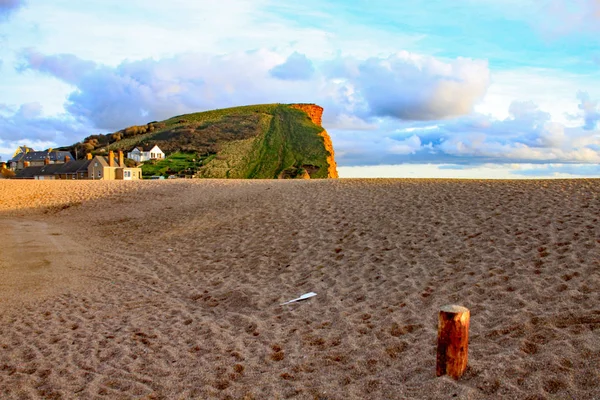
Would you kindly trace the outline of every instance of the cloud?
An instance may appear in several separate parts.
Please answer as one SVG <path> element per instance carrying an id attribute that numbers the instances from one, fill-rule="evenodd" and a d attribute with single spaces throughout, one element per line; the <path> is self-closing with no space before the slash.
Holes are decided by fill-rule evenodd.
<path id="1" fill-rule="evenodd" d="M 281 58 L 277 53 L 263 50 L 218 55 L 191 53 L 158 60 L 149 59 L 131 62 L 127 61 L 115 67 L 92 63 L 70 55 L 58 55 L 46 56 L 30 52 L 24 58 L 24 68 L 45 73 L 73 85 L 75 89 L 68 97 L 65 108 L 73 117 L 87 119 L 95 129 L 116 130 L 130 125 L 142 123 L 152 120 L 161 120 L 180 114 L 238 105 L 270 102 L 315 102 L 320 99 L 314 88 L 295 81 L 284 81 L 270 77 L 268 71 L 281 62 Z"/>
<path id="2" fill-rule="evenodd" d="M 78 120 L 70 115 L 65 114 L 49 117 L 43 115 L 43 107 L 38 103 L 26 103 L 15 109 L 14 107 L 0 104 L 0 155 L 3 161 L 7 161 L 18 146 L 27 145 L 41 151 L 47 148 L 68 145 L 79 141 L 93 133 L 87 125 L 87 121 Z"/>
<path id="3" fill-rule="evenodd" d="M 587 129 L 585 125 L 581 126 L 567 126 L 553 120 L 549 114 L 539 108 L 535 103 L 515 101 L 508 108 L 509 117 L 502 119 L 496 119 L 490 116 L 476 113 L 451 120 L 442 120 L 435 123 L 418 121 L 400 123 L 389 118 L 383 119 L 376 130 L 368 132 L 354 131 L 347 133 L 335 130 L 330 130 L 337 154 L 341 154 L 337 161 L 340 166 L 365 165 L 388 165 L 404 163 L 466 164 L 497 163 L 600 163 L 600 131 Z M 583 123 L 585 110 L 582 109 L 577 119 Z"/>
<path id="4" fill-rule="evenodd" d="M 304 55 L 295 52 L 285 60 L 275 51 L 265 49 L 219 55 L 196 53 L 188 53 L 158 60 L 126 61 L 114 67 L 87 61 L 69 54 L 47 55 L 28 49 L 22 53 L 23 64 L 21 70 L 35 70 L 59 79 L 74 86 L 76 90 L 69 95 L 66 110 L 76 118 L 87 118 L 95 128 L 113 130 L 155 119 L 163 119 L 179 114 L 245 104 L 281 102 L 313 102 L 321 104 L 326 110 L 325 121 L 332 122 L 351 115 L 344 121 L 365 122 L 366 127 L 371 117 L 390 116 L 400 119 L 429 119 L 446 118 L 470 112 L 474 103 L 485 91 L 489 77 L 487 62 L 462 59 L 446 62 L 405 52 L 385 58 L 371 58 L 366 60 L 335 58 L 323 64 L 323 69 L 315 67 Z M 343 76 L 339 78 L 332 75 L 336 65 Z M 357 65 L 356 69 L 347 68 L 347 63 Z M 309 77 L 308 72 L 312 67 L 311 80 L 300 80 Z"/>
<path id="5" fill-rule="evenodd" d="M 572 162 L 595 163 L 600 162 L 600 152 L 594 147 L 600 144 L 600 138 L 597 132 L 591 132 L 582 127 L 567 127 L 559 123 L 551 121 L 548 114 L 540 110 L 532 103 L 515 102 L 510 106 L 511 117 L 504 120 L 489 120 L 487 126 L 479 129 L 470 128 L 470 121 L 460 119 L 444 127 L 442 131 L 438 132 L 440 144 L 435 148 L 448 155 L 467 158 L 479 158 L 489 162 Z"/>
<path id="6" fill-rule="evenodd" d="M 407 120 L 435 120 L 464 115 L 471 112 L 476 102 L 482 99 L 489 85 L 490 77 L 487 62 L 462 58 L 446 62 L 427 56 L 420 56 L 406 52 L 401 52 L 386 58 L 371 58 L 358 65 L 358 75 L 355 79 L 357 89 L 362 93 L 372 115 L 383 117 L 387 116 Z"/>
<path id="7" fill-rule="evenodd" d="M 592 33 L 600 31 L 600 1 L 596 0 L 551 0 L 546 3 L 546 7 L 541 11 L 545 14 L 546 18 L 540 18 L 536 19 L 537 23 L 546 31 L 555 34 L 566 34 L 574 32 L 590 32 Z"/>
<path id="8" fill-rule="evenodd" d="M 116 66 L 109 66 L 81 59 L 72 55 L 46 55 L 30 50 L 24 51 L 22 71 L 33 70 L 54 77 L 74 87 L 65 104 L 66 113 L 53 121 L 71 137 L 86 129 L 76 140 L 82 139 L 96 129 L 114 131 L 130 125 L 165 119 L 176 115 L 244 104 L 314 102 L 325 107 L 324 123 L 332 136 L 336 149 L 337 160 L 340 165 L 363 165 L 407 163 L 483 163 L 542 162 L 589 163 L 600 162 L 600 135 L 595 129 L 598 119 L 598 105 L 585 93 L 578 93 L 580 105 L 575 119 L 582 126 L 569 126 L 556 121 L 533 101 L 514 101 L 507 106 L 504 120 L 473 112 L 473 107 L 485 93 L 490 79 L 487 62 L 460 58 L 449 61 L 403 52 L 384 57 L 362 59 L 340 56 L 310 65 L 314 68 L 309 80 L 290 79 L 303 75 L 292 67 L 309 60 L 298 52 L 286 58 L 273 50 L 260 49 L 219 55 L 200 53 L 179 54 L 169 58 L 126 61 Z M 9 119 L 30 127 L 27 134 L 32 138 L 59 139 L 52 128 L 51 118 L 43 117 L 33 104 L 16 111 Z M 285 73 L 286 79 L 274 75 Z M 4 127 L 9 125 L 5 116 Z"/>
<path id="9" fill-rule="evenodd" d="M 76 85 L 81 82 L 85 74 L 95 69 L 97 65 L 92 62 L 83 60 L 73 55 L 65 54 L 46 56 L 32 49 L 26 49 L 22 51 L 22 56 L 24 64 L 18 69 L 22 70 L 29 69 L 34 69 L 53 76 L 69 84 Z"/>
<path id="10" fill-rule="evenodd" d="M 589 130 L 594 130 L 598 124 L 600 120 L 600 108 L 597 101 L 592 101 L 588 93 L 580 91 L 577 95 L 577 98 L 580 100 L 579 109 L 583 111 L 583 117 L 585 122 L 584 129 Z"/>
<path id="11" fill-rule="evenodd" d="M 337 115 L 335 119 L 330 119 L 327 123 L 327 129 L 333 129 L 355 131 L 372 131 L 378 129 L 378 125 L 372 122 L 368 122 L 355 115 L 351 115 L 343 113 Z"/>
<path id="12" fill-rule="evenodd" d="M 273 77 L 284 80 L 307 80 L 311 78 L 314 72 L 314 67 L 312 62 L 303 54 L 293 52 L 285 62 L 272 68 L 269 72 Z"/>
<path id="13" fill-rule="evenodd" d="M 21 7 L 25 4 L 25 0 L 0 0 L 0 21 L 4 18 L 8 17 L 9 14 L 15 11 Z"/>
<path id="14" fill-rule="evenodd" d="M 11 142 L 21 140 L 41 141 L 68 144 L 75 142 L 90 134 L 89 130 L 85 125 L 85 121 L 80 121 L 67 114 L 57 116 L 49 117 L 43 115 L 43 107 L 38 103 L 29 103 L 21 105 L 18 109 L 14 110 L 7 106 L 0 107 L 0 111 L 4 111 L 4 113 L 0 113 L 0 140 Z"/>
<path id="15" fill-rule="evenodd" d="M 402 140 L 389 139 L 389 146 L 387 150 L 389 153 L 396 154 L 404 155 L 409 154 L 413 154 L 421 149 L 421 139 L 416 135 L 414 135 Z"/>

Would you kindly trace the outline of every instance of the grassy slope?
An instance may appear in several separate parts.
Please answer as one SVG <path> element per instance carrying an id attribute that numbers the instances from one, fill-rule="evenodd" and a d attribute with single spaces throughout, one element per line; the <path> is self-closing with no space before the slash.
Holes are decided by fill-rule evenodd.
<path id="1" fill-rule="evenodd" d="M 149 176 L 162 175 L 164 176 L 176 174 L 190 174 L 190 170 L 195 170 L 198 164 L 203 161 L 195 154 L 191 153 L 183 153 L 177 152 L 170 155 L 165 160 L 146 162 L 142 165 L 142 170 L 143 176 Z"/>
<path id="2" fill-rule="evenodd" d="M 198 176 L 209 178 L 276 178 L 285 170 L 300 168 L 305 165 L 314 166 L 311 170 L 311 178 L 327 178 L 327 153 L 323 144 L 323 139 L 319 135 L 323 128 L 313 124 L 305 113 L 286 105 L 272 104 L 229 108 L 177 116 L 164 121 L 165 127 L 160 130 L 113 143 L 109 148 L 115 150 L 119 148 L 132 147 L 139 144 L 156 144 L 169 147 L 174 152 L 165 160 L 152 165 L 144 165 L 144 175 L 165 175 L 170 171 L 180 171 L 187 168 L 198 169 Z M 179 149 L 184 149 L 188 155 L 180 153 Z M 213 157 L 206 157 L 212 153 Z"/>
<path id="3" fill-rule="evenodd" d="M 259 157 L 255 166 L 247 177 L 251 178 L 278 177 L 281 172 L 292 167 L 300 167 L 307 165 L 319 167 L 318 171 L 311 175 L 312 178 L 327 178 L 327 171 L 326 154 L 322 139 L 318 134 L 324 129 L 312 123 L 306 114 L 301 111 L 280 105 L 275 112 L 269 128 L 263 139 L 258 146 Z"/>

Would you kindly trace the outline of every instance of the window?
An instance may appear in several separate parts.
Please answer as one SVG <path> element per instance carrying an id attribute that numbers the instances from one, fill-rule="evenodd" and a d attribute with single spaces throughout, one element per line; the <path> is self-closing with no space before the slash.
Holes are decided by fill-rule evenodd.
<path id="1" fill-rule="evenodd" d="M 101 178 L 102 176 L 102 171 L 98 171 L 98 178 Z"/>
<path id="2" fill-rule="evenodd" d="M 131 178 L 131 171 L 125 170 L 124 173 L 124 178 Z"/>

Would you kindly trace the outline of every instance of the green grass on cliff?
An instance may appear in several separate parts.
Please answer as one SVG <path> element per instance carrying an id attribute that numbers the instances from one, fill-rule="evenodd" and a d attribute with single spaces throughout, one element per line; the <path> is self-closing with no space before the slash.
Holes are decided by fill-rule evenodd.
<path id="1" fill-rule="evenodd" d="M 142 165 L 142 173 L 145 177 L 161 175 L 163 176 L 174 175 L 192 175 L 196 172 L 199 165 L 202 165 L 203 159 L 194 153 L 183 153 L 177 152 L 170 155 L 166 158 L 162 160 L 157 160 L 146 162 Z"/>
<path id="2" fill-rule="evenodd" d="M 161 129 L 112 143 L 108 148 L 129 150 L 136 145 L 150 145 L 157 144 L 168 156 L 166 160 L 154 163 L 146 163 L 143 168 L 144 175 L 166 175 L 176 171 L 195 170 L 198 177 L 215 178 L 277 178 L 281 176 L 294 176 L 295 171 L 308 171 L 312 178 L 326 178 L 328 173 L 327 155 L 323 138 L 319 136 L 323 128 L 314 124 L 304 112 L 281 104 L 266 104 L 229 108 L 176 116 L 161 122 Z"/>
<path id="3" fill-rule="evenodd" d="M 187 114 L 176 116 L 164 121 L 163 122 L 169 127 L 180 124 L 183 119 L 187 123 L 191 122 L 208 123 L 218 121 L 225 117 L 238 116 L 242 116 L 259 113 L 270 114 L 280 106 L 279 104 L 263 104 L 259 105 L 242 106 L 207 111 L 203 112 Z"/>
<path id="4" fill-rule="evenodd" d="M 257 157 L 253 167 L 247 178 L 277 177 L 284 171 L 291 168 L 301 168 L 305 166 L 318 167 L 317 171 L 311 174 L 311 178 L 327 178 L 327 153 L 324 147 L 323 138 L 319 136 L 323 128 L 313 124 L 304 112 L 285 106 L 280 106 L 275 111 L 269 128 L 263 138 L 256 147 Z"/>

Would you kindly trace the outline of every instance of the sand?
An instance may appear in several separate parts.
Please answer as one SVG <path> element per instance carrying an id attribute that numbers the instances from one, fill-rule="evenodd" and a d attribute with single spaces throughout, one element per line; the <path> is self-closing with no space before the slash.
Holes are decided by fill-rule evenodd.
<path id="1" fill-rule="evenodd" d="M 0 399 L 58 398 L 339 399 L 499 399 L 600 399 L 600 180 L 513 181 L 407 180 L 255 181 L 182 180 L 131 182 L 82 182 L 0 181 L 0 263 Z M 460 381 L 435 376 L 437 312 L 444 304 L 459 304 L 471 310 L 469 367 Z M 312 290 L 318 296 L 285 307 L 278 304 Z"/>

